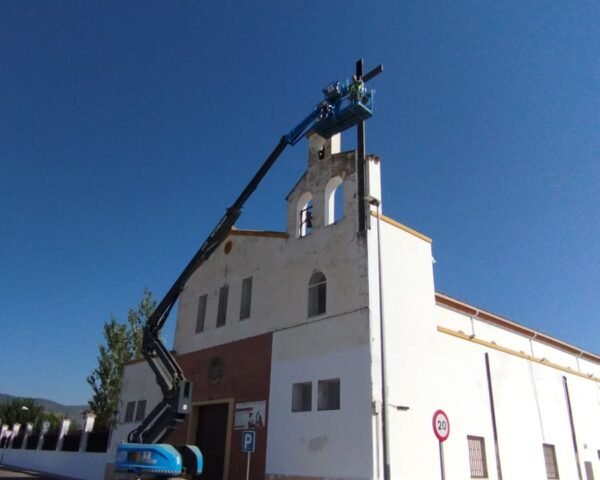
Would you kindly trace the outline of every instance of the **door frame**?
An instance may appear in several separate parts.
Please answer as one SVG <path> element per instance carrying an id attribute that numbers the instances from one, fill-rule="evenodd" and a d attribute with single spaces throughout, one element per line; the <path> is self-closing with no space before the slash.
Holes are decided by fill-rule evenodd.
<path id="1" fill-rule="evenodd" d="M 204 406 L 218 404 L 228 404 L 228 411 L 224 458 L 223 475 L 223 480 L 227 480 L 229 475 L 229 470 L 232 434 L 233 429 L 234 413 L 235 402 L 233 398 L 223 398 L 225 399 L 220 399 L 198 402 L 192 402 L 192 411 L 190 417 L 190 428 L 188 429 L 187 442 L 189 444 L 193 444 L 195 442 L 198 426 L 199 409 Z"/>

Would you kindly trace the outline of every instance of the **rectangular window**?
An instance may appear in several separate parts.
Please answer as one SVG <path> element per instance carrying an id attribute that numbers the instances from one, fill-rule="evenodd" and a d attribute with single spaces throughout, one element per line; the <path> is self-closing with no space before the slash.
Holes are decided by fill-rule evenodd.
<path id="1" fill-rule="evenodd" d="M 134 412 L 136 403 L 133 401 L 127 403 L 125 415 L 125 419 L 124 421 L 125 423 L 132 422 L 134 418 Z"/>
<path id="2" fill-rule="evenodd" d="M 559 477 L 556 457 L 555 446 L 550 444 L 543 444 L 543 449 L 546 468 L 547 476 L 548 479 L 558 479 Z"/>
<path id="3" fill-rule="evenodd" d="M 326 313 L 326 303 L 327 289 L 326 278 L 322 272 L 314 272 L 309 281 L 308 294 L 308 316 L 310 317 Z"/>
<path id="4" fill-rule="evenodd" d="M 322 380 L 318 382 L 318 410 L 340 410 L 340 379 L 331 379 L 329 380 Z"/>
<path id="5" fill-rule="evenodd" d="M 146 404 L 146 400 L 141 400 L 137 402 L 137 406 L 135 418 L 135 421 L 142 421 L 145 417 Z"/>
<path id="6" fill-rule="evenodd" d="M 293 384 L 292 393 L 292 412 L 304 412 L 312 410 L 312 382 L 304 382 L 302 383 L 297 383 Z"/>
<path id="7" fill-rule="evenodd" d="M 224 326 L 226 322 L 227 311 L 228 293 L 228 286 L 226 285 L 220 288 L 219 295 L 218 306 L 217 321 L 216 326 L 219 327 Z"/>
<path id="8" fill-rule="evenodd" d="M 253 277 L 248 277 L 243 280 L 242 285 L 241 299 L 240 314 L 240 320 L 246 319 L 250 317 L 251 311 L 252 287 Z"/>
<path id="9" fill-rule="evenodd" d="M 196 333 L 200 333 L 200 332 L 204 331 L 206 313 L 207 301 L 207 294 L 200 296 L 198 302 L 198 307 L 196 323 Z"/>
<path id="10" fill-rule="evenodd" d="M 484 437 L 467 436 L 468 442 L 469 457 L 471 478 L 487 478 L 488 476 L 486 460 Z"/>

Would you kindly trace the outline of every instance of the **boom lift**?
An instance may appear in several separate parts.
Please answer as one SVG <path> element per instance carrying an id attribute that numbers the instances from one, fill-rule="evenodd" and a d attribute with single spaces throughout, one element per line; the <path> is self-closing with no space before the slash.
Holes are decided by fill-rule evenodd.
<path id="1" fill-rule="evenodd" d="M 172 477 L 182 475 L 198 475 L 202 470 L 202 455 L 197 447 L 188 445 L 176 448 L 163 442 L 169 434 L 190 413 L 192 385 L 185 377 L 181 368 L 174 357 L 160 340 L 159 334 L 188 279 L 212 254 L 222 243 L 241 214 L 242 207 L 287 146 L 294 145 L 311 130 L 326 138 L 345 130 L 371 117 L 373 113 L 373 91 L 366 88 L 365 82 L 382 72 L 382 67 L 378 66 L 361 78 L 356 75 L 344 84 L 338 81 L 332 82 L 323 89 L 324 99 L 315 106 L 307 117 L 281 138 L 279 142 L 249 183 L 220 220 L 153 312 L 144 327 L 142 353 L 153 372 L 164 397 L 138 427 L 129 433 L 127 442 L 117 447 L 116 471 L 133 474 L 139 479 L 154 477 Z"/>

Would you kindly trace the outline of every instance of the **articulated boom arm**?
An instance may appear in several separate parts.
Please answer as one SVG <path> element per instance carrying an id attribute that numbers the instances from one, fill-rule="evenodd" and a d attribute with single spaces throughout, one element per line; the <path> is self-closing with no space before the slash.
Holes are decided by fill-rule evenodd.
<path id="1" fill-rule="evenodd" d="M 163 395 L 163 399 L 150 413 L 137 428 L 129 433 L 128 441 L 132 443 L 161 443 L 179 422 L 183 421 L 190 410 L 192 385 L 185 377 L 182 370 L 173 356 L 160 340 L 159 334 L 179 296 L 185 284 L 202 263 L 206 261 L 222 243 L 241 214 L 243 206 L 287 146 L 296 144 L 308 131 L 313 130 L 325 138 L 342 131 L 372 116 L 372 92 L 366 89 L 363 82 L 381 72 L 381 67 L 378 67 L 360 79 L 356 79 L 350 84 L 343 85 L 336 81 L 324 88 L 325 99 L 314 107 L 311 113 L 297 126 L 281 138 L 279 142 L 238 198 L 227 211 L 161 301 L 145 325 L 142 352 L 154 373 Z"/>
<path id="2" fill-rule="evenodd" d="M 163 399 L 150 413 L 139 426 L 128 435 L 128 441 L 132 443 L 160 443 L 175 427 L 180 422 L 184 420 L 189 411 L 191 399 L 191 383 L 185 379 L 183 372 L 173 356 L 160 340 L 159 333 L 187 281 L 202 263 L 207 260 L 222 243 L 241 214 L 242 207 L 288 144 L 283 137 L 279 143 L 232 206 L 227 211 L 175 282 L 152 314 L 144 328 L 142 352 L 154 373 L 163 395 Z"/>

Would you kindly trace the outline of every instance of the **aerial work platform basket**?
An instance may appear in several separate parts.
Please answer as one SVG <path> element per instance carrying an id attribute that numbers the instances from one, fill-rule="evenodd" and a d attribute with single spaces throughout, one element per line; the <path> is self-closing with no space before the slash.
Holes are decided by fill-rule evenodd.
<path id="1" fill-rule="evenodd" d="M 338 103 L 334 104 L 333 112 L 329 115 L 315 123 L 313 130 L 324 138 L 328 138 L 349 128 L 373 116 L 373 100 L 374 90 L 369 90 L 361 93 L 359 97 L 345 96 Z"/>

